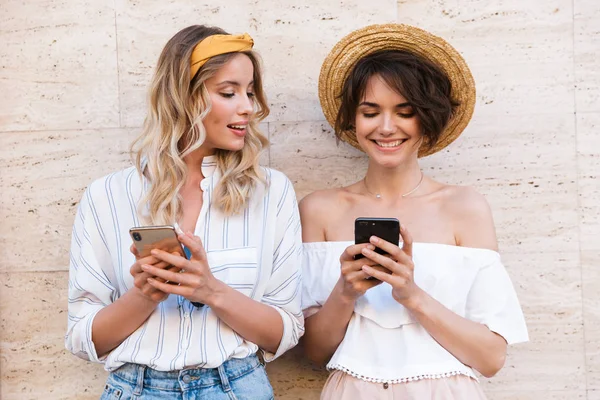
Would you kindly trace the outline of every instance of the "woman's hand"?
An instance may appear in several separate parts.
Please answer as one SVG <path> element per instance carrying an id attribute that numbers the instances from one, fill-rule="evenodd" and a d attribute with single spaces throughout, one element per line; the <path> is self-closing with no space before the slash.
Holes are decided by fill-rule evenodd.
<path id="1" fill-rule="evenodd" d="M 213 276 L 208 265 L 206 254 L 200 239 L 188 232 L 184 235 L 178 235 L 179 241 L 185 245 L 191 251 L 191 259 L 189 260 L 177 254 L 173 254 L 160 250 L 155 249 L 151 251 L 152 255 L 159 260 L 169 265 L 173 265 L 181 270 L 180 272 L 169 271 L 147 263 L 142 265 L 143 270 L 156 278 L 148 277 L 147 280 L 150 285 L 156 289 L 165 293 L 181 295 L 192 302 L 198 302 L 206 304 L 210 304 L 211 300 L 214 296 L 224 284 Z M 160 282 L 160 278 L 170 283 Z"/>
<path id="2" fill-rule="evenodd" d="M 394 299 L 405 306 L 422 293 L 421 290 L 414 281 L 414 264 L 412 258 L 412 238 L 403 225 L 400 231 L 403 242 L 402 249 L 395 245 L 384 240 L 374 236 L 370 238 L 370 242 L 375 246 L 385 251 L 389 256 L 381 255 L 370 249 L 366 248 L 362 248 L 362 254 L 369 259 L 378 264 L 386 268 L 389 272 L 385 272 L 366 265 L 361 268 L 368 275 L 381 281 L 389 283 L 393 287 L 392 294 Z"/>
<path id="3" fill-rule="evenodd" d="M 130 249 L 131 253 L 135 256 L 136 261 L 129 270 L 134 279 L 134 285 L 140 291 L 142 295 L 157 303 L 164 301 L 170 295 L 157 289 L 148 283 L 148 279 L 152 276 L 142 269 L 142 265 L 147 264 L 153 265 L 157 268 L 162 269 L 166 268 L 169 264 L 152 256 L 140 258 L 138 251 L 133 244 Z"/>
<path id="4" fill-rule="evenodd" d="M 369 279 L 369 274 L 362 268 L 366 266 L 372 267 L 378 264 L 378 262 L 365 258 L 355 259 L 356 255 L 361 254 L 362 249 L 372 250 L 376 247 L 368 243 L 363 244 L 359 244 L 348 246 L 340 257 L 341 269 L 341 274 L 340 281 L 342 288 L 342 296 L 349 300 L 354 301 L 365 293 L 369 289 L 378 285 L 382 281 L 375 279 Z"/>

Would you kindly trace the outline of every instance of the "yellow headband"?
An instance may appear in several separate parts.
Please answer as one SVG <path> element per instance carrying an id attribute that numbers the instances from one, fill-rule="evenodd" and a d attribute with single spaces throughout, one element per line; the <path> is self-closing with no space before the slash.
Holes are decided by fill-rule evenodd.
<path id="1" fill-rule="evenodd" d="M 193 79 L 200 68 L 211 58 L 217 55 L 234 52 L 239 52 L 251 50 L 254 43 L 252 38 L 246 33 L 239 35 L 213 35 L 206 38 L 196 45 L 192 53 L 190 61 L 190 79 Z"/>

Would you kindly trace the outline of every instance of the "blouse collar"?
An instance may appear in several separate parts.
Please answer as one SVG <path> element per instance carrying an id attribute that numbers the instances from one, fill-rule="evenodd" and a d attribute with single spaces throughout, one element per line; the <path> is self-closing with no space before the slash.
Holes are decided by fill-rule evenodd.
<path id="1" fill-rule="evenodd" d="M 204 177 L 207 178 L 211 177 L 214 173 L 217 168 L 217 159 L 216 155 L 212 155 L 210 156 L 205 156 L 202 161 L 201 170 Z"/>

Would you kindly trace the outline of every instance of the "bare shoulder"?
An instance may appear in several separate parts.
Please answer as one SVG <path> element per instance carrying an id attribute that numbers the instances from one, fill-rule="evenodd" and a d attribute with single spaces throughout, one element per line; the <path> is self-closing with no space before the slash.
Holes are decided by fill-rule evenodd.
<path id="1" fill-rule="evenodd" d="M 339 208 L 338 204 L 341 194 L 340 188 L 315 191 L 306 196 L 299 202 L 299 208 L 302 226 L 302 234 L 304 242 L 325 241 L 325 228 L 332 217 Z"/>
<path id="2" fill-rule="evenodd" d="M 476 213 L 478 216 L 491 215 L 490 207 L 485 197 L 475 189 L 469 186 L 445 185 L 444 189 L 445 199 L 451 211 L 462 214 L 463 213 Z"/>
<path id="3" fill-rule="evenodd" d="M 458 245 L 466 247 L 485 248 L 493 250 L 497 250 L 497 241 L 494 222 L 490 206 L 484 196 L 471 187 L 465 186 L 449 186 L 444 187 L 445 201 L 445 211 L 449 213 L 455 228 L 455 237 Z"/>

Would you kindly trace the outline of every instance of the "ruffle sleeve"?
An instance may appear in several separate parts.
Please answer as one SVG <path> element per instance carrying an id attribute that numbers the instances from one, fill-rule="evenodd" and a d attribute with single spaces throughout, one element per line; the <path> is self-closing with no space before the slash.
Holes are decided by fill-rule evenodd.
<path id="1" fill-rule="evenodd" d="M 501 261 L 499 253 L 489 252 L 483 259 L 481 255 L 470 259 L 470 262 L 481 265 L 467 296 L 466 309 L 466 317 L 470 320 L 484 324 L 492 331 L 500 335 L 510 344 L 525 342 L 529 340 L 525 319 L 515 290 L 507 271 Z"/>

